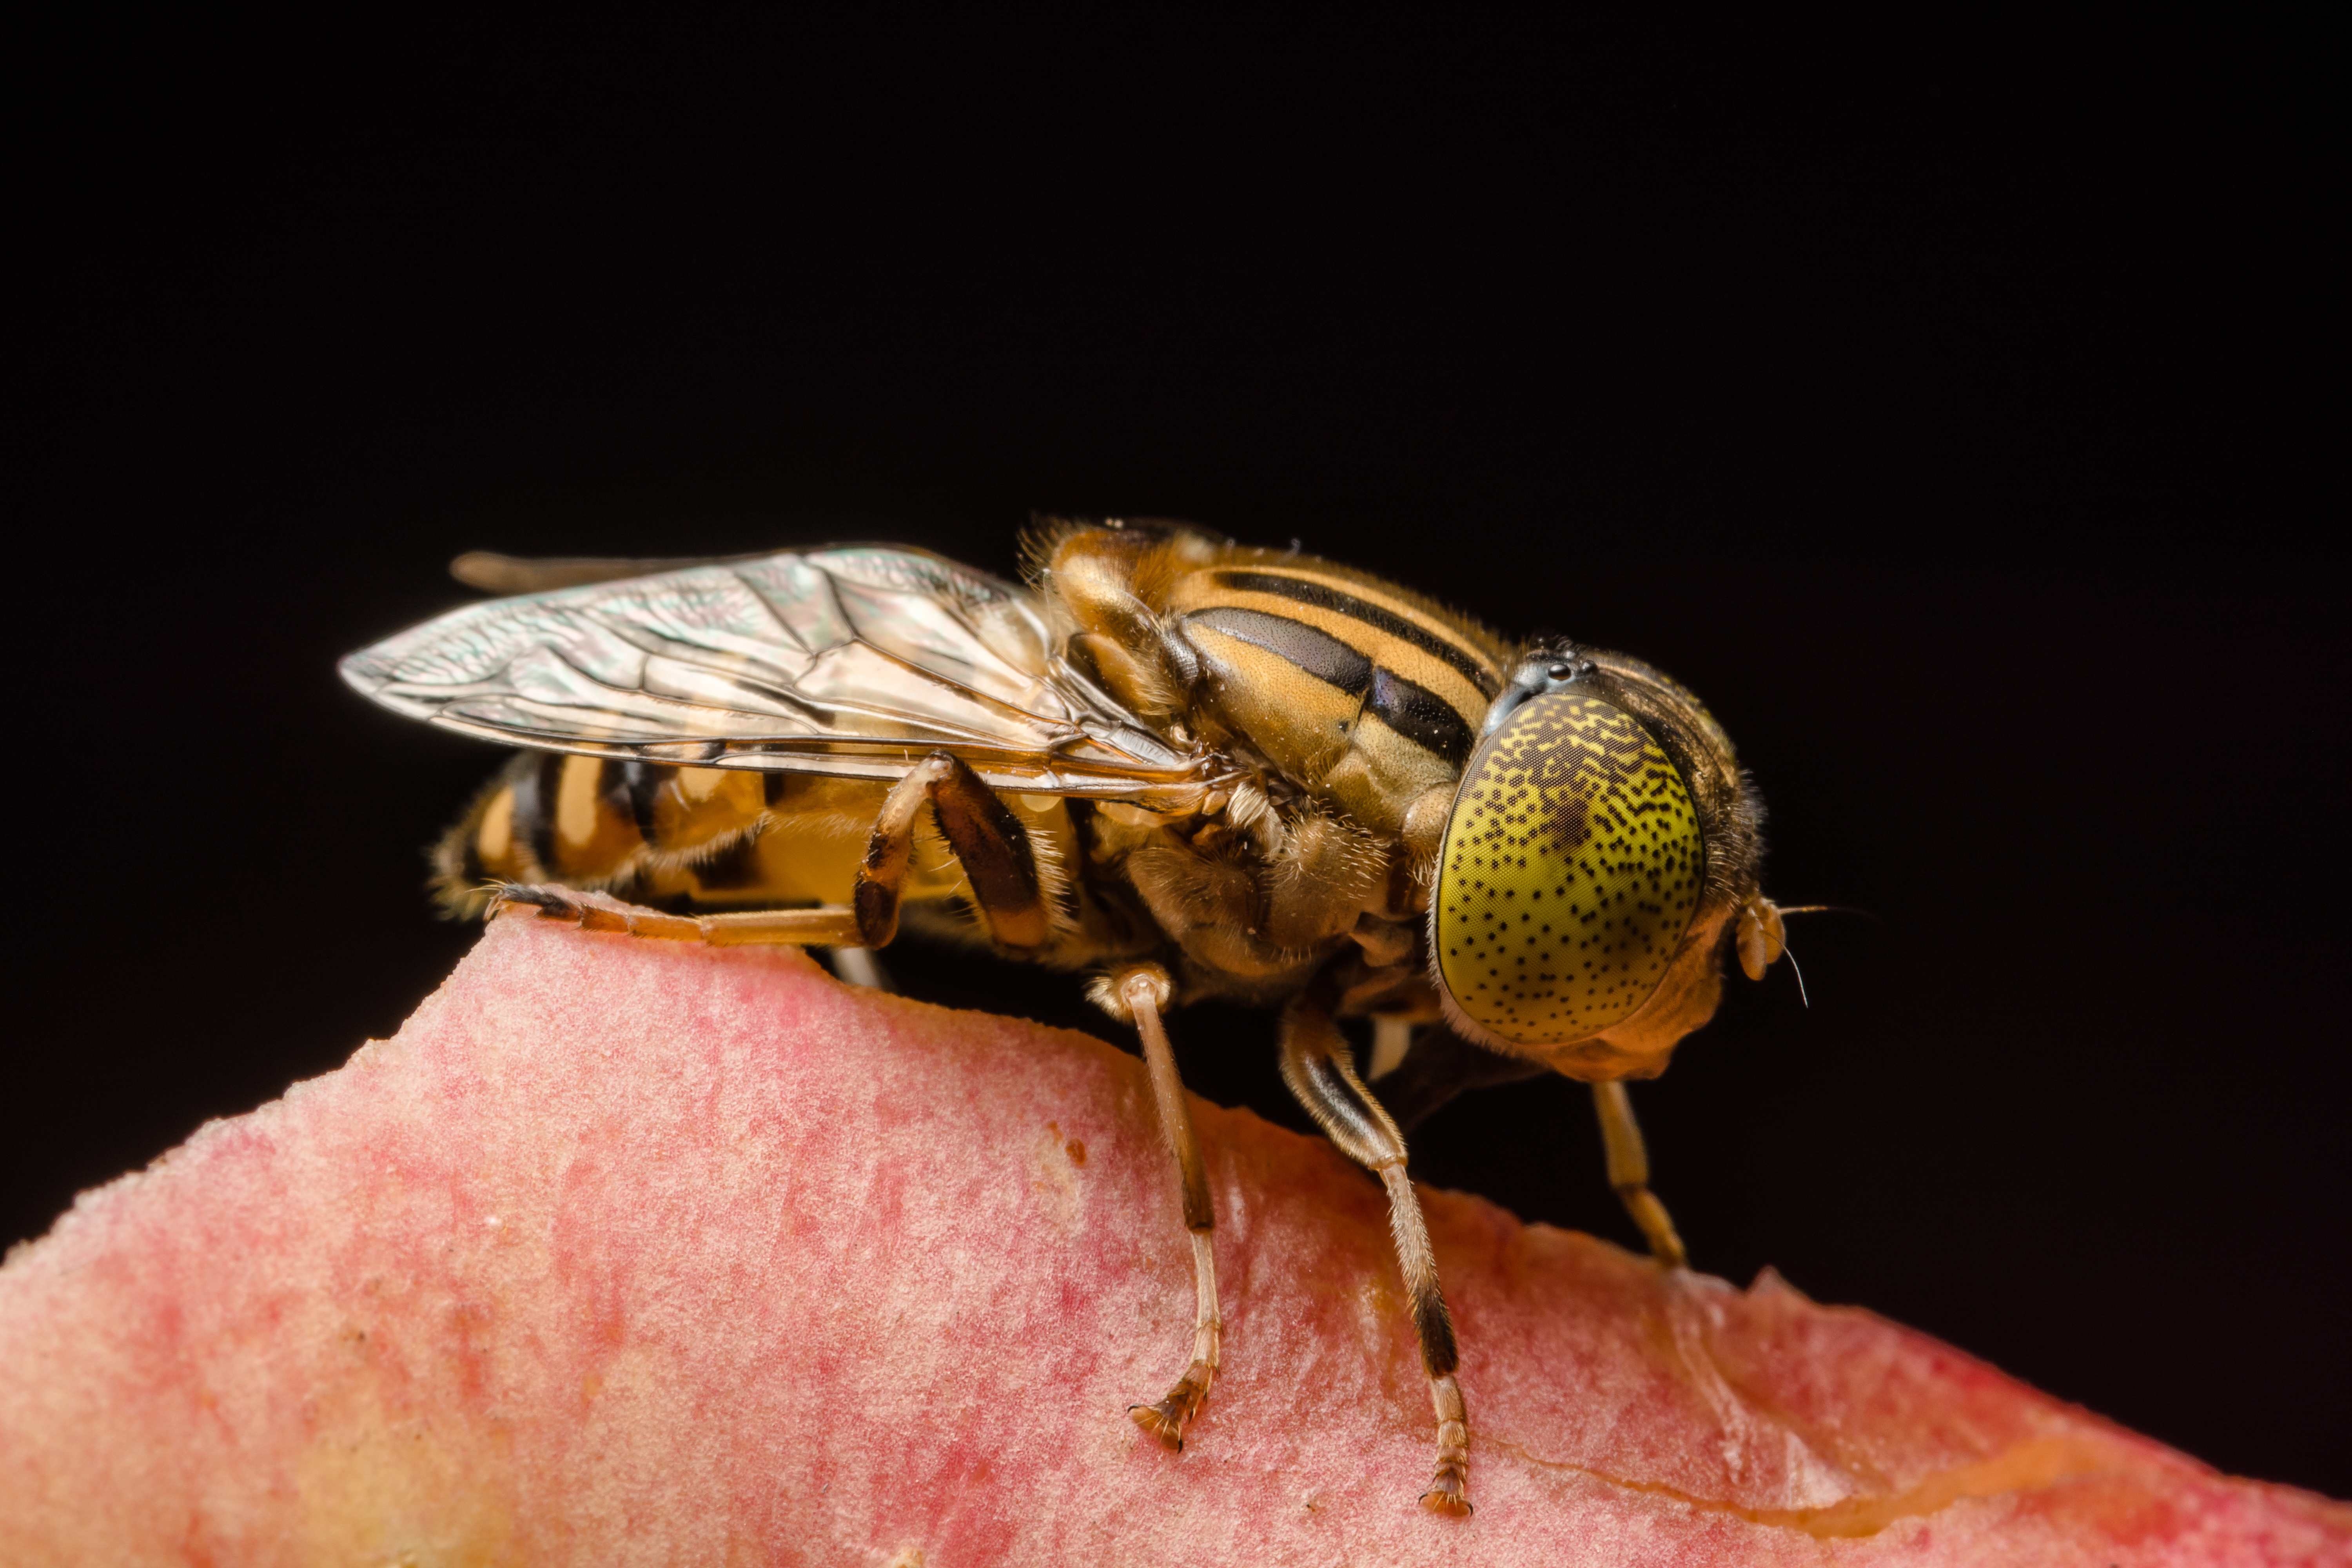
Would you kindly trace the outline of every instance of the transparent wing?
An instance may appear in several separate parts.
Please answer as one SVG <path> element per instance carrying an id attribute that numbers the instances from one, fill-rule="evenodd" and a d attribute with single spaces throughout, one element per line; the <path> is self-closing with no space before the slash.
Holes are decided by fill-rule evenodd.
<path id="1" fill-rule="evenodd" d="M 1208 757 L 1164 742 L 1059 658 L 1035 595 L 924 552 L 887 546 L 845 546 L 720 563 L 466 606 L 345 658 L 339 668 L 347 683 L 387 708 L 452 730 L 514 745 L 705 766 L 889 778 L 936 749 L 960 755 L 993 786 L 1033 792 L 1171 803 L 1197 797 L 1211 781 Z"/>

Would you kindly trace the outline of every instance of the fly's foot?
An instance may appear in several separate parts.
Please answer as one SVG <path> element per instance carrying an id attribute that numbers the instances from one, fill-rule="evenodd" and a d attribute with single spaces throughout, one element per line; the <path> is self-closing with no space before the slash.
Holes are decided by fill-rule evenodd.
<path id="1" fill-rule="evenodd" d="M 1474 1511 L 1466 1494 L 1467 1454 L 1459 1449 L 1449 1449 L 1442 1446 L 1430 1489 L 1422 1494 L 1419 1500 L 1427 1511 L 1455 1517 L 1466 1517 Z"/>
<path id="2" fill-rule="evenodd" d="M 537 918 L 569 925 L 580 931 L 665 940 L 697 942 L 714 946 L 833 944 L 854 933 L 847 910 L 835 909 L 760 910 L 697 918 L 626 905 L 616 908 L 586 901 L 562 887 L 506 883 L 494 887 L 494 909 L 526 908 L 536 910 Z"/>
<path id="3" fill-rule="evenodd" d="M 1202 1361 L 1195 1360 L 1164 1399 L 1153 1405 L 1131 1405 L 1127 1412 L 1135 1424 L 1171 1452 L 1181 1452 L 1184 1428 L 1192 1421 L 1205 1402 L 1213 1376 L 1213 1368 Z"/>
<path id="4" fill-rule="evenodd" d="M 1437 1459 L 1430 1488 L 1419 1497 L 1423 1507 L 1431 1512 L 1465 1518 L 1474 1511 L 1467 1497 L 1468 1461 L 1466 1412 L 1455 1380 L 1450 1373 L 1431 1379 L 1433 1403 L 1438 1418 Z"/>
<path id="5" fill-rule="evenodd" d="M 487 888 L 494 912 L 502 912 L 506 908 L 519 906 L 535 909 L 541 918 L 578 923 L 583 917 L 583 909 L 565 889 L 556 887 L 510 883 L 495 883 Z"/>

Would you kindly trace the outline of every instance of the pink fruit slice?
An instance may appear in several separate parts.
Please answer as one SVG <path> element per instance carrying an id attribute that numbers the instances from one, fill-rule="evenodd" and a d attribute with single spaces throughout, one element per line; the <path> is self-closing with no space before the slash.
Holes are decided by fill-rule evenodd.
<path id="1" fill-rule="evenodd" d="M 395 1038 L 92 1194 L 0 1271 L 0 1562 L 10 1563 L 2349 1563 L 2352 1509 L 2288 1489 L 2227 1479 L 1866 1312 L 1819 1307 L 1769 1275 L 1745 1292 L 1706 1277 L 1665 1278 L 1608 1244 L 1518 1221 L 1472 1196 L 1428 1193 L 1429 1219 L 1464 1343 L 1475 1518 L 1423 1513 L 1433 1426 L 1375 1186 L 1321 1144 L 1204 1104 L 1196 1109 L 1219 1203 L 1225 1368 L 1181 1457 L 1149 1443 L 1122 1413 L 1165 1389 L 1190 1346 L 1190 1260 L 1139 1063 L 1090 1038 L 842 988 L 797 952 L 693 950 L 506 918 Z"/>

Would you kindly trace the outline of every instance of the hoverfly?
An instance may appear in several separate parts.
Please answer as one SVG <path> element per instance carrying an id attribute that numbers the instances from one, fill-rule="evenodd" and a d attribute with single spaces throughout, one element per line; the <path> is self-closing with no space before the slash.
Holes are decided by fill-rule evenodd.
<path id="1" fill-rule="evenodd" d="M 1652 1076 L 1717 1007 L 1726 950 L 1756 979 L 1782 952 L 1781 912 L 1758 891 L 1760 805 L 1721 728 L 1689 692 L 1642 661 L 1552 638 L 1519 647 L 1407 589 L 1308 555 L 1237 546 L 1183 524 L 1115 521 L 1042 524 L 1028 542 L 1026 588 L 913 549 L 859 545 L 684 563 L 462 558 L 454 570 L 481 587 L 535 590 L 457 610 L 344 659 L 345 680 L 394 710 L 523 750 L 478 798 L 436 851 L 440 889 L 453 908 L 519 903 L 583 928 L 709 943 L 882 949 L 905 920 L 1065 970 L 1091 972 L 1091 998 L 1137 1030 L 1181 1185 L 1198 1292 L 1192 1359 L 1165 1396 L 1129 1414 L 1172 1450 L 1211 1392 L 1221 1341 L 1210 1192 L 1162 1016 L 1180 1002 L 1213 996 L 1278 1007 L 1282 1075 L 1334 1143 L 1383 1181 L 1437 1422 L 1431 1510 L 1467 1513 L 1467 1427 L 1454 1333 L 1407 1166 L 1403 1130 L 1466 1088 L 1554 1070 L 1593 1085 L 1611 1180 L 1663 1267 L 1681 1267 L 1684 1249 L 1649 1178 L 1623 1080 Z M 1374 1020 L 1369 1089 L 1338 1020 Z M 614 894 L 625 910 L 588 904 L 567 889 Z"/>

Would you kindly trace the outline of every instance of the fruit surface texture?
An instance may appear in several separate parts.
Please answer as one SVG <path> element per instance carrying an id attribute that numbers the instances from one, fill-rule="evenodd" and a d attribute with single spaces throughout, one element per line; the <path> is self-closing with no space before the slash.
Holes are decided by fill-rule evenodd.
<path id="1" fill-rule="evenodd" d="M 710 950 L 581 933 L 509 915 L 394 1038 L 94 1193 L 0 1269 L 0 1560 L 12 1563 L 2341 1563 L 2352 1562 L 2352 1509 L 2290 1489 L 2229 1479 L 1864 1310 L 1819 1306 L 1769 1274 L 1744 1290 L 1440 1191 L 1423 1200 L 1465 1352 L 1476 1514 L 1447 1521 L 1412 1506 L 1428 1471 L 1428 1400 L 1377 1187 L 1326 1144 L 1202 1102 L 1193 1108 L 1215 1189 L 1226 1356 L 1214 1403 L 1171 1456 L 1123 1416 L 1191 1333 L 1192 1279 L 1140 1062 L 1087 1037 L 844 987 L 796 951 Z"/>

